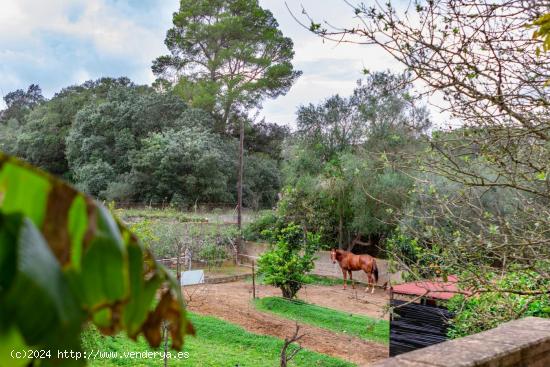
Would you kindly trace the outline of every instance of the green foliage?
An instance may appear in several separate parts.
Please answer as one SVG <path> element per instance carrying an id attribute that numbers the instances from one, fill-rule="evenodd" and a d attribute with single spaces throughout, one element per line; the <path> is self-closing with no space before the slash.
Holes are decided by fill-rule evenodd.
<path id="1" fill-rule="evenodd" d="M 181 222 L 208 222 L 208 218 L 202 216 L 189 213 L 186 213 L 170 208 L 159 209 L 155 208 L 127 208 L 123 209 L 116 209 L 115 212 L 117 216 L 126 221 L 130 221 L 146 219 L 160 219 L 173 220 Z"/>
<path id="2" fill-rule="evenodd" d="M 65 88 L 55 95 L 51 100 L 41 102 L 28 111 L 20 122 L 17 135 L 12 141 L 14 145 L 13 149 L 5 151 L 23 158 L 31 163 L 52 173 L 70 178 L 68 163 L 65 153 L 66 149 L 65 142 L 77 114 L 84 106 L 95 105 L 102 102 L 110 91 L 114 89 L 126 88 L 143 90 L 144 88 L 133 85 L 128 78 L 101 78 L 95 81 L 89 81 L 77 86 Z"/>
<path id="3" fill-rule="evenodd" d="M 387 344 L 389 343 L 389 322 L 386 320 L 377 320 L 369 317 L 335 310 L 299 301 L 286 299 L 275 297 L 265 297 L 254 301 L 257 309 L 270 312 L 288 319 L 294 320 L 351 336 L 355 336 L 366 340 L 370 340 Z"/>
<path id="4" fill-rule="evenodd" d="M 179 118 L 186 109 L 185 105 L 175 97 L 168 94 L 157 94 L 150 90 L 145 93 L 137 88 L 116 88 L 109 91 L 106 96 L 106 100 L 97 104 L 90 104 L 81 109 L 76 115 L 74 123 L 66 139 L 67 160 L 71 169 L 76 172 L 76 183 L 94 189 L 90 194 L 97 196 L 106 189 L 109 182 L 129 180 L 118 176 L 129 173 L 132 167 L 130 161 L 133 151 L 139 151 L 142 144 L 142 140 L 150 134 L 178 126 Z M 102 183 L 101 187 L 87 184 L 92 175 L 78 174 L 82 170 L 89 172 L 88 166 L 95 167 L 99 164 L 103 166 L 110 166 L 111 176 L 105 180 L 97 179 Z"/>
<path id="5" fill-rule="evenodd" d="M 236 170 L 238 143 L 235 134 L 214 133 L 215 121 L 209 113 L 196 108 L 190 108 L 171 92 L 158 92 L 149 87 L 136 85 L 126 78 L 102 78 L 63 89 L 47 102 L 37 96 L 26 96 L 30 92 L 16 91 L 12 93 L 15 105 L 22 106 L 20 117 L 11 117 L 10 108 L 0 112 L 0 148 L 68 180 L 85 192 L 101 199 L 127 203 L 168 204 L 178 209 L 186 209 L 193 204 L 206 202 L 229 203 L 235 202 Z M 246 121 L 247 143 L 244 195 L 244 204 L 255 209 L 274 206 L 281 183 L 279 168 L 281 145 L 288 132 L 287 128 L 264 122 L 253 124 Z"/>
<path id="6" fill-rule="evenodd" d="M 268 208 L 274 206 L 277 200 L 277 195 L 281 186 L 281 178 L 279 172 L 278 165 L 275 160 L 264 154 L 250 154 L 245 157 L 245 167 L 243 187 L 243 205 L 252 209 L 257 210 L 261 208 Z"/>
<path id="7" fill-rule="evenodd" d="M 535 294 L 522 294 L 495 292 L 488 291 L 468 297 L 461 295 L 454 296 L 448 303 L 449 310 L 456 312 L 456 316 L 450 321 L 449 337 L 456 338 L 469 335 L 493 328 L 504 322 L 524 317 L 530 316 L 550 318 L 550 297 L 549 293 Z M 546 281 L 542 284 L 535 284 L 536 274 L 530 274 L 510 272 L 502 276 L 493 273 L 493 279 L 498 287 L 511 290 L 523 290 L 536 292 L 538 289 L 550 287 L 550 282 Z"/>
<path id="8" fill-rule="evenodd" d="M 448 275 L 443 266 L 445 254 L 441 246 L 433 244 L 429 246 L 421 246 L 417 238 L 412 238 L 397 228 L 387 239 L 385 243 L 387 253 L 391 264 L 392 270 L 403 270 L 402 276 L 406 280 L 431 279 L 439 277 L 444 277 Z"/>
<path id="9" fill-rule="evenodd" d="M 246 225 L 243 230 L 243 236 L 245 240 L 250 241 L 267 241 L 271 239 L 270 234 L 278 227 L 279 219 L 275 212 L 269 212 L 259 217 L 254 221 Z"/>
<path id="10" fill-rule="evenodd" d="M 533 22 L 532 26 L 538 27 L 533 33 L 533 38 L 540 38 L 543 42 L 543 51 L 546 52 L 550 49 L 550 12 L 542 15 L 537 19 Z M 537 55 L 541 54 L 540 53 L 540 48 L 536 48 Z"/>
<path id="11" fill-rule="evenodd" d="M 271 12 L 260 7 L 257 0 L 181 0 L 179 12 L 174 13 L 173 21 L 174 27 L 168 30 L 165 42 L 171 54 L 157 58 L 153 63 L 152 69 L 155 74 L 163 79 L 156 81 L 160 85 L 167 85 L 169 80 L 173 80 L 174 74 L 179 78 L 174 86 L 174 92 L 182 97 L 190 105 L 212 113 L 216 118 L 218 132 L 225 132 L 233 114 L 238 114 L 250 108 L 258 107 L 264 97 L 274 97 L 286 93 L 300 73 L 294 70 L 291 61 L 294 55 L 293 44 L 290 38 L 284 37 L 278 28 L 278 24 Z"/>
<path id="12" fill-rule="evenodd" d="M 130 230 L 138 237 L 142 244 L 151 250 L 151 244 L 158 242 L 160 239 L 156 234 L 154 230 L 154 223 L 150 220 L 146 219 L 141 221 L 133 223 L 130 227 Z"/>
<path id="13" fill-rule="evenodd" d="M 233 175 L 232 164 L 233 160 L 231 155 L 225 153 L 230 150 L 219 136 L 206 131 L 192 128 L 181 128 L 177 130 L 170 130 L 160 133 L 151 134 L 146 138 L 142 140 L 142 149 L 133 155 L 131 163 L 136 188 L 140 191 L 140 196 L 154 202 L 162 202 L 165 197 L 169 203 L 175 194 L 180 194 L 179 205 L 189 206 L 197 201 L 206 202 L 230 202 L 233 196 L 228 186 Z"/>
<path id="14" fill-rule="evenodd" d="M 228 254 L 225 247 L 219 245 L 215 243 L 208 243 L 200 248 L 198 255 L 199 258 L 206 261 L 209 269 L 210 269 L 214 266 L 219 267 L 222 265 L 224 260 L 228 259 Z"/>
<path id="15" fill-rule="evenodd" d="M 180 289 L 166 270 L 155 262 L 149 251 L 143 248 L 134 236 L 103 207 L 59 180 L 5 155 L 0 155 L 0 345 L 9 349 L 65 349 L 80 350 L 79 336 L 83 322 L 91 321 L 104 333 L 108 334 L 124 330 L 132 339 L 142 333 L 151 345 L 159 346 L 161 321 L 169 322 L 174 348 L 181 349 L 184 334 L 194 332 L 185 315 Z M 51 364 L 81 364 L 70 360 L 59 360 L 53 358 Z M 150 310 L 160 286 L 160 302 Z M 1 365 L 11 365 L 4 359 L 0 359 Z M 0 358 L 10 358 L 6 352 Z"/>
<path id="16" fill-rule="evenodd" d="M 240 327 L 217 318 L 190 313 L 189 318 L 197 328 L 197 335 L 193 338 L 186 340 L 185 351 L 189 353 L 189 359 L 169 359 L 169 366 L 194 366 L 199 367 L 238 366 L 270 367 L 278 364 L 280 359 L 280 352 L 284 342 L 280 339 L 271 336 L 254 334 L 246 331 Z M 119 358 L 89 360 L 91 366 L 106 366 L 135 365 L 137 359 L 125 359 L 121 357 L 124 352 L 149 351 L 163 352 L 163 350 L 149 348 L 141 337 L 136 344 L 123 335 L 111 337 L 102 337 L 95 329 L 90 329 L 83 340 L 83 345 L 92 345 L 93 349 L 108 352 L 118 352 Z M 307 350 L 302 350 L 292 361 L 293 366 L 300 367 L 316 366 L 321 367 L 351 367 L 355 365 L 345 361 Z M 163 367 L 165 362 L 159 357 L 142 361 L 148 366 Z"/>
<path id="17" fill-rule="evenodd" d="M 292 223 L 286 227 L 281 229 L 276 229 L 269 234 L 274 242 L 271 246 L 270 250 L 263 254 L 258 261 L 258 272 L 264 276 L 265 283 L 275 286 L 281 289 L 284 298 L 292 299 L 301 288 L 305 280 L 306 273 L 312 270 L 314 266 L 314 255 L 319 246 L 319 236 L 310 232 L 304 233 L 303 229 Z"/>
<path id="18" fill-rule="evenodd" d="M 131 223 L 131 228 L 153 254 L 156 258 L 171 258 L 177 255 L 178 244 L 182 251 L 186 248 L 192 251 L 194 259 L 211 260 L 210 266 L 220 265 L 218 260 L 228 258 L 235 244 L 238 232 L 236 226 L 226 226 L 208 222 L 208 218 L 182 213 L 169 208 L 163 210 L 155 209 L 117 209 L 116 213 L 124 220 Z"/>
<path id="19" fill-rule="evenodd" d="M 74 168 L 74 177 L 77 183 L 78 188 L 87 193 L 94 196 L 98 196 L 106 190 L 110 182 L 114 181 L 116 177 L 116 174 L 112 166 L 108 163 L 100 159 Z M 116 198 L 109 194 L 111 200 Z"/>
<path id="20" fill-rule="evenodd" d="M 182 227 L 177 225 L 177 222 L 162 220 L 164 219 L 144 219 L 143 218 L 133 223 L 130 227 L 142 241 L 156 258 L 170 258 L 177 255 L 177 244 L 183 240 L 184 231 Z"/>
<path id="21" fill-rule="evenodd" d="M 282 148 L 285 141 L 290 135 L 290 131 L 289 127 L 283 125 L 279 125 L 275 123 L 269 123 L 263 120 L 258 123 L 252 124 L 245 124 L 245 149 L 255 152 L 262 153 L 277 161 L 281 161 L 283 159 L 282 154 Z M 234 136 L 237 137 L 236 130 Z"/>
<path id="22" fill-rule="evenodd" d="M 5 123 L 11 120 L 21 123 L 24 119 L 26 114 L 28 114 L 34 108 L 45 101 L 40 87 L 35 84 L 31 84 L 26 91 L 19 89 L 15 91 L 7 93 L 3 98 L 7 107 L 0 115 L 0 124 Z"/>
<path id="23" fill-rule="evenodd" d="M 286 153 L 287 160 L 283 168 L 286 186 L 283 198 L 278 207 L 280 215 L 287 221 L 294 221 L 321 235 L 321 243 L 329 249 L 337 244 L 344 248 L 358 235 L 376 244 L 394 229 L 401 209 L 407 203 L 412 181 L 408 173 L 401 168 L 403 154 L 416 153 L 423 147 L 417 137 L 431 125 L 425 107 L 416 105 L 409 94 L 411 88 L 407 74 L 397 75 L 383 72 L 369 74 L 364 83 L 360 83 L 351 97 L 345 98 L 335 95 L 319 105 L 304 106 L 299 109 L 297 119 L 298 131 Z"/>

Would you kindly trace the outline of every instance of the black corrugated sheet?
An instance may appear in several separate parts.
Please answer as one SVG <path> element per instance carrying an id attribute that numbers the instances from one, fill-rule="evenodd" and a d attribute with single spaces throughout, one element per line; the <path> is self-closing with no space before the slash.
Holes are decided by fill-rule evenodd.
<path id="1" fill-rule="evenodd" d="M 447 321 L 452 318 L 452 313 L 446 309 L 432 306 L 427 306 L 414 303 L 405 304 L 408 302 L 397 300 L 391 300 L 391 307 L 401 306 L 394 309 L 394 314 L 390 322 L 390 356 L 393 356 L 442 342 L 448 339 L 446 335 L 448 326 Z"/>

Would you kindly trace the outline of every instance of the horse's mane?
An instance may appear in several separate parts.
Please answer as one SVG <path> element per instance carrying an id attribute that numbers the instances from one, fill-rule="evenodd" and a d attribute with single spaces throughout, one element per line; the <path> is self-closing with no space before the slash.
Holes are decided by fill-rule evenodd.
<path id="1" fill-rule="evenodd" d="M 340 249 L 335 249 L 336 257 L 337 260 L 341 260 L 343 256 L 344 255 L 348 252 L 347 251 Z"/>

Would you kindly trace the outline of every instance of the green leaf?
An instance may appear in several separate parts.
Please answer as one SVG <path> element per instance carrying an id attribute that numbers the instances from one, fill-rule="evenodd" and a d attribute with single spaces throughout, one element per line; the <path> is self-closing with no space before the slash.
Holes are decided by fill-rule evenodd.
<path id="1" fill-rule="evenodd" d="M 124 261 L 123 254 L 116 241 L 109 237 L 105 236 L 97 236 L 91 243 L 89 247 L 84 253 L 82 259 L 82 271 L 80 275 L 80 285 L 83 290 L 85 305 L 88 309 L 92 310 L 107 304 L 113 304 L 116 300 L 125 297 L 126 287 L 126 281 L 124 271 Z"/>
<path id="2" fill-rule="evenodd" d="M 86 209 L 87 209 L 86 203 L 84 198 L 82 195 L 78 195 L 74 200 L 69 210 L 68 228 L 71 244 L 71 263 L 76 271 L 80 270 L 84 236 L 88 226 L 88 221 Z"/>
<path id="3" fill-rule="evenodd" d="M 79 323 L 83 321 L 83 315 L 80 310 L 57 261 L 52 254 L 40 232 L 28 218 L 21 222 L 17 240 L 17 274 L 5 297 L 1 300 L 3 309 L 8 311 L 25 340 L 30 345 L 50 343 L 63 331 L 70 340 L 70 331 L 74 332 L 79 329 Z"/>
<path id="4" fill-rule="evenodd" d="M 105 333 L 111 334 L 125 327 L 132 338 L 143 332 L 150 345 L 158 345 L 162 322 L 168 321 L 174 348 L 181 348 L 185 334 L 194 334 L 194 329 L 185 316 L 181 289 L 165 268 L 156 264 L 149 252 L 143 250 L 136 237 L 103 207 L 63 182 L 24 163 L 0 153 L 0 322 L 1 340 L 6 343 L 8 349 L 19 348 L 23 345 L 31 349 L 64 349 L 79 350 L 79 333 L 86 320 L 92 320 Z M 43 365 L 82 365 L 83 361 L 51 359 Z M 154 311 L 150 311 L 158 291 L 162 285 L 161 299 Z"/>
<path id="5" fill-rule="evenodd" d="M 0 299 L 3 295 L 10 287 L 16 274 L 17 266 L 16 262 L 17 258 L 17 241 L 19 229 L 21 226 L 23 218 L 20 214 L 3 215 L 0 211 Z M 0 313 L 0 319 L 2 316 Z"/>
<path id="6" fill-rule="evenodd" d="M 537 180 L 545 181 L 547 178 L 547 173 L 545 172 L 538 172 L 535 176 Z"/>
<path id="7" fill-rule="evenodd" d="M 47 179 L 26 168 L 14 164 L 9 161 L 4 163 L 0 172 L 0 204 L 4 213 L 22 213 L 33 221 L 37 227 L 41 227 L 44 219 L 47 199 L 51 186 Z"/>
<path id="8" fill-rule="evenodd" d="M 29 349 L 22 337 L 17 328 L 12 326 L 8 328 L 0 328 L 0 366 L 20 367 L 25 366 L 30 362 L 30 358 L 12 358 L 12 352 L 17 352 Z"/>
<path id="9" fill-rule="evenodd" d="M 155 295 L 156 290 L 160 284 L 161 280 L 157 275 L 148 280 L 144 280 L 143 275 L 143 253 L 142 249 L 134 244 L 130 244 L 128 247 L 130 279 L 130 284 L 131 300 L 125 308 L 123 318 L 129 334 L 132 338 L 139 332 L 139 328 L 146 318 L 149 311 L 149 307 Z"/>

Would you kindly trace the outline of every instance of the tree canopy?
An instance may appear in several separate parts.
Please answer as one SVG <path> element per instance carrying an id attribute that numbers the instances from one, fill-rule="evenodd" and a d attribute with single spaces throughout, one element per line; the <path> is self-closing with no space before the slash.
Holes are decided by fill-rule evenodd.
<path id="1" fill-rule="evenodd" d="M 234 188 L 236 182 L 237 140 L 234 136 L 215 132 L 215 121 L 211 114 L 198 108 L 191 108 L 172 92 L 159 92 L 150 87 L 132 83 L 128 78 L 103 78 L 64 88 L 52 98 L 26 107 L 18 120 L 11 118 L 0 131 L 0 145 L 2 150 L 20 157 L 68 180 L 86 192 L 98 198 L 128 203 L 171 204 L 181 208 L 200 203 L 232 204 L 235 200 Z M 265 121 L 255 124 L 246 121 L 245 126 L 248 135 L 245 156 L 248 163 L 244 193 L 245 205 L 257 208 L 274 206 L 281 183 L 279 165 L 283 141 L 288 134 L 288 129 Z"/>
<path id="2" fill-rule="evenodd" d="M 376 244 L 394 228 L 397 210 L 406 203 L 405 197 L 413 182 L 395 166 L 401 153 L 419 151 L 422 147 L 419 138 L 431 124 L 426 108 L 411 97 L 411 84 L 406 82 L 406 75 L 378 72 L 369 75 L 359 83 L 351 96 L 347 98 L 336 95 L 317 105 L 300 106 L 297 113 L 297 130 L 285 152 L 284 171 L 286 187 L 279 209 L 288 220 L 304 225 L 308 230 L 321 233 L 321 243 L 332 248 L 335 244 L 351 249 L 358 242 Z"/>
<path id="3" fill-rule="evenodd" d="M 283 36 L 271 12 L 260 7 L 257 0 L 180 0 L 180 11 L 174 13 L 173 20 L 174 27 L 167 32 L 165 43 L 171 54 L 155 59 L 151 70 L 161 79 L 156 82 L 158 86 L 168 85 L 190 105 L 212 113 L 216 117 L 216 131 L 226 131 L 232 114 L 246 113 L 249 108 L 259 107 L 263 98 L 269 97 L 273 98 L 287 92 L 300 73 L 294 69 L 291 62 L 294 55 L 292 39 Z"/>
<path id="4" fill-rule="evenodd" d="M 400 230 L 406 234 L 406 240 L 398 234 L 392 240 L 394 248 L 393 258 L 414 277 L 459 275 L 461 286 L 485 295 L 473 304 L 464 303 L 455 309 L 469 310 L 468 317 L 461 318 L 458 335 L 474 323 L 479 330 L 491 327 L 498 316 L 491 314 L 492 303 L 500 303 L 497 307 L 506 308 L 506 293 L 515 299 L 509 308 L 517 311 L 506 318 L 519 318 L 547 302 L 550 273 L 549 255 L 550 153 L 549 55 L 546 51 L 548 42 L 548 2 L 515 0 L 503 2 L 460 0 L 416 2 L 414 8 L 391 5 L 371 6 L 363 3 L 351 6 L 351 11 L 362 20 L 359 27 L 329 28 L 310 18 L 309 30 L 327 39 L 378 45 L 411 71 L 411 80 L 421 81 L 427 93 L 442 93 L 445 102 L 440 107 L 451 113 L 453 119 L 460 127 L 450 131 L 436 131 L 425 141 L 429 148 L 420 155 L 412 155 L 402 161 L 401 169 L 408 169 L 415 181 L 407 204 L 401 212 Z M 483 319 L 473 320 L 483 314 Z"/>

